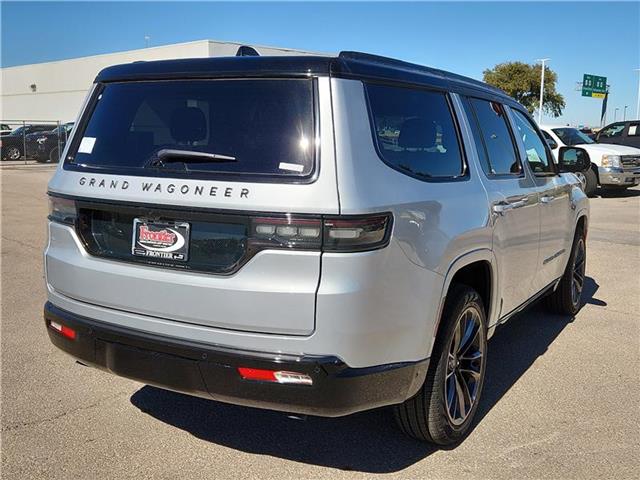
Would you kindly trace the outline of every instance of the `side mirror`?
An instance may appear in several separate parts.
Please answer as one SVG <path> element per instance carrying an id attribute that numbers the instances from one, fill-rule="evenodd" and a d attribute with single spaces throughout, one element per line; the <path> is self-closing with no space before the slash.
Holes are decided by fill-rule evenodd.
<path id="1" fill-rule="evenodd" d="M 559 171 L 562 173 L 571 172 L 569 173 L 584 172 L 590 168 L 591 163 L 587 151 L 581 148 L 575 147 L 561 147 L 558 154 L 558 161 Z"/>
<path id="2" fill-rule="evenodd" d="M 558 148 L 558 144 L 554 140 L 549 138 L 549 139 L 546 140 L 548 145 L 550 149 L 554 150 L 554 149 Z"/>

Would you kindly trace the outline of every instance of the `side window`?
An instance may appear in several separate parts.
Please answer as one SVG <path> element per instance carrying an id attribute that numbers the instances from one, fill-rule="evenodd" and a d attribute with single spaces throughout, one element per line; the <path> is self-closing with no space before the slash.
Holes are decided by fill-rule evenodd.
<path id="1" fill-rule="evenodd" d="M 609 126 L 603 129 L 599 134 L 598 138 L 609 138 L 622 136 L 625 124 L 623 123 L 617 123 Z"/>
<path id="2" fill-rule="evenodd" d="M 547 131 L 541 130 L 541 132 L 548 146 L 553 150 L 559 147 L 558 143 L 556 141 Z M 555 158 L 551 159 L 555 162 Z"/>
<path id="3" fill-rule="evenodd" d="M 515 109 L 511 109 L 513 114 L 519 137 L 523 142 L 529 165 L 534 173 L 555 172 L 544 141 L 540 136 L 531 121 L 521 112 Z"/>
<path id="4" fill-rule="evenodd" d="M 462 102 L 468 122 L 470 126 L 475 145 L 483 171 L 487 174 L 491 174 L 492 172 L 488 157 L 487 151 L 485 147 L 481 132 L 472 107 L 470 103 L 470 99 L 466 97 L 462 97 Z"/>
<path id="5" fill-rule="evenodd" d="M 631 123 L 629 126 L 628 132 L 628 136 L 639 136 L 640 134 L 640 123 Z"/>
<path id="6" fill-rule="evenodd" d="M 373 125 L 375 140 L 383 160 L 393 168 L 416 178 L 423 179 L 438 177 L 456 177 L 464 174 L 464 166 L 457 133 L 452 114 L 445 94 L 436 92 L 400 87 L 366 84 Z"/>
<path id="7" fill-rule="evenodd" d="M 489 173 L 496 175 L 521 175 L 522 169 L 510 132 L 505 110 L 503 105 L 496 102 L 472 98 L 471 97 L 470 102 L 476 115 L 478 124 L 486 150 L 490 169 Z"/>

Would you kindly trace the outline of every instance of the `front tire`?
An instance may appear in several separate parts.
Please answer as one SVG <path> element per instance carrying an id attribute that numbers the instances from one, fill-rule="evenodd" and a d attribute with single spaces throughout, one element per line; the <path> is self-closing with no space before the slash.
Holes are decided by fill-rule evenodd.
<path id="1" fill-rule="evenodd" d="M 552 312 L 564 315 L 573 315 L 577 314 L 582 305 L 581 297 L 584 286 L 586 266 L 586 244 L 583 229 L 579 228 L 576 232 L 570 257 L 561 280 L 555 291 L 550 294 L 547 298 L 547 305 Z"/>
<path id="2" fill-rule="evenodd" d="M 486 366 L 487 336 L 487 322 L 482 299 L 474 289 L 464 285 L 454 285 L 447 297 L 441 321 L 442 323 L 432 352 L 431 361 L 424 384 L 415 396 L 401 404 L 394 407 L 395 418 L 401 430 L 408 435 L 419 440 L 445 446 L 455 444 L 463 440 L 469 432 L 477 409 L 484 381 Z"/>
<path id="3" fill-rule="evenodd" d="M 598 179 L 596 174 L 593 168 L 589 168 L 584 174 L 586 180 L 585 189 L 584 188 L 585 194 L 589 197 L 593 197 L 595 196 L 598 184 Z"/>

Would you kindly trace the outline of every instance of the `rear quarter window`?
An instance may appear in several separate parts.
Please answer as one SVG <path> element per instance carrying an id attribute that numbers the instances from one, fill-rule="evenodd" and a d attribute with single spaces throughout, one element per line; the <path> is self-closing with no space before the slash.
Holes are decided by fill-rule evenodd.
<path id="1" fill-rule="evenodd" d="M 458 136 L 452 113 L 446 94 L 439 92 L 392 86 L 373 84 L 367 84 L 366 88 L 375 142 L 382 160 L 393 168 L 405 174 L 423 180 L 461 177 L 465 170 Z"/>
<path id="2" fill-rule="evenodd" d="M 74 168 L 81 168 L 123 172 L 135 175 L 154 175 L 161 171 L 173 175 L 195 175 L 209 177 L 230 176 L 276 177 L 283 180 L 309 178 L 315 171 L 314 88 L 312 79 L 256 79 L 252 80 L 187 80 L 126 82 L 105 84 L 98 93 L 84 129 L 71 149 L 66 163 Z M 183 155 L 185 151 L 206 154 L 189 158 Z M 166 152 L 177 152 L 173 157 Z"/>

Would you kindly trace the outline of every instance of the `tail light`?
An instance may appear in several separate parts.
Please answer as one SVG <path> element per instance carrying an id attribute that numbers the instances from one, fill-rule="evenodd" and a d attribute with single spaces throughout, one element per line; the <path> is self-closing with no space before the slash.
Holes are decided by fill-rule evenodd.
<path id="1" fill-rule="evenodd" d="M 74 225 L 77 217 L 77 210 L 75 201 L 69 199 L 53 196 L 49 196 L 49 213 L 48 218 L 52 221 L 69 225 Z"/>
<path id="2" fill-rule="evenodd" d="M 388 244 L 392 226 L 392 215 L 388 213 L 380 214 L 353 216 L 305 216 L 288 214 L 280 216 L 273 215 L 248 217 L 247 247 L 254 252 L 265 249 L 279 248 L 311 250 L 320 250 L 330 252 L 358 252 L 383 248 Z M 49 195 L 49 219 L 55 222 L 74 226 L 78 217 L 78 207 L 75 200 Z"/>
<path id="3" fill-rule="evenodd" d="M 381 215 L 377 216 L 367 216 L 348 218 L 324 219 L 324 250 L 329 251 L 361 251 L 374 249 L 384 247 L 388 242 L 390 233 L 391 221 L 391 215 Z"/>
<path id="4" fill-rule="evenodd" d="M 284 217 L 252 217 L 250 241 L 254 248 L 282 248 L 321 249 L 325 251 L 346 252 L 364 251 L 384 247 L 388 242 L 391 229 L 391 214 L 377 214 L 372 216 L 354 216 L 313 218 L 299 217 L 288 215 Z"/>
<path id="5" fill-rule="evenodd" d="M 285 217 L 253 217 L 251 223 L 251 230 L 250 240 L 253 246 L 267 248 L 271 247 L 282 248 L 293 248 L 316 249 L 321 247 L 322 235 L 322 222 L 320 219 L 302 218 L 298 218 L 288 215 Z"/>

